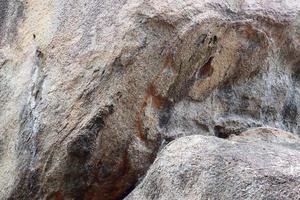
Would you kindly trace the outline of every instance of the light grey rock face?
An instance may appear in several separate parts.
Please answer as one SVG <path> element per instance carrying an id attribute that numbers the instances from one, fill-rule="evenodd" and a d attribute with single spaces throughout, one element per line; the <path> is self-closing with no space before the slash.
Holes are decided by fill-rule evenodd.
<path id="1" fill-rule="evenodd" d="M 250 127 L 266 125 L 299 134 L 299 82 L 300 28 L 299 5 L 298 1 L 214 0 L 205 1 L 185 0 L 35 0 L 0 0 L 0 180 L 0 199 L 116 199 L 125 195 L 152 163 L 161 144 L 176 137 L 193 134 L 214 135 L 221 137 L 237 134 Z"/>
<path id="2" fill-rule="evenodd" d="M 229 140 L 222 139 L 210 136 L 191 136 L 183 137 L 172 142 L 160 153 L 144 179 L 140 185 L 125 199 L 128 200 L 159 200 L 176 199 L 180 200 L 217 199 L 298 199 L 300 194 L 300 150 L 293 147 L 299 147 L 300 142 L 299 138 L 289 133 L 283 131 L 272 129 L 264 128 L 251 130 L 242 134 L 242 136 L 236 136 Z"/>
<path id="3" fill-rule="evenodd" d="M 297 8 L 297 2 L 293 9 L 282 2 L 267 1 L 261 4 L 256 1 L 245 1 L 241 3 L 210 4 L 219 16 L 209 18 L 204 20 L 200 26 L 205 30 L 197 27 L 195 32 L 190 32 L 184 38 L 180 48 L 186 48 L 184 52 L 178 53 L 191 61 L 190 52 L 186 53 L 186 50 L 191 50 L 193 55 L 200 52 L 198 48 L 192 49 L 192 44 L 205 46 L 205 38 L 213 43 L 213 50 L 209 52 L 204 60 L 207 64 L 199 63 L 199 58 L 192 78 L 184 78 L 184 88 L 178 94 L 185 96 L 179 101 L 175 99 L 164 114 L 162 131 L 166 137 L 174 138 L 184 135 L 198 134 L 200 129 L 203 134 L 211 135 L 215 134 L 221 137 L 227 137 L 231 134 L 237 134 L 251 127 L 266 125 L 300 134 L 299 123 L 299 76 L 299 32 L 299 11 L 295 12 L 293 17 L 292 10 Z M 182 66 L 189 65 L 183 61 Z M 206 31 L 208 35 L 200 35 Z M 230 7 L 234 5 L 240 5 L 237 7 Z M 282 10 L 277 9 L 282 6 Z M 199 40 L 203 41 L 202 45 Z"/>
<path id="4" fill-rule="evenodd" d="M 9 43 L 13 43 L 13 39 L 14 39 L 17 33 L 17 24 L 21 19 L 22 21 L 24 6 L 23 1 L 15 0 L 1 0 L 0 3 L 0 45 L 3 45 Z"/>

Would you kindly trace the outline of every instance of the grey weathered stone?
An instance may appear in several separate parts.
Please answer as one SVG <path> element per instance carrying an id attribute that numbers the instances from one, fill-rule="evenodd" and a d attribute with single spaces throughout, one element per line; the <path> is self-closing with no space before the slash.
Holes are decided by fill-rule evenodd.
<path id="1" fill-rule="evenodd" d="M 105 199 L 114 199 L 123 197 L 151 165 L 161 144 L 180 136 L 195 134 L 214 135 L 225 137 L 242 132 L 248 128 L 266 125 L 299 134 L 299 66 L 300 44 L 299 5 L 298 1 L 218 0 L 197 1 L 193 0 L 72 0 L 0 0 L 0 194 L 0 199 Z"/>
<path id="2" fill-rule="evenodd" d="M 299 138 L 289 133 L 283 131 L 272 129 L 264 128 L 251 130 L 229 140 L 222 139 L 210 136 L 191 136 L 183 137 L 172 142 L 160 153 L 144 179 L 140 185 L 125 199 L 128 200 L 159 200 L 176 199 L 180 200 L 217 199 L 298 199 L 300 195 L 300 142 Z"/>

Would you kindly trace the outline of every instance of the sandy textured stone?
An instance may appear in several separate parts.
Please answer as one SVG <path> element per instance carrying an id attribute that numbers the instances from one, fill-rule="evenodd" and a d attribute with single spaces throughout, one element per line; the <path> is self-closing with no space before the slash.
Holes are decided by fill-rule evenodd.
<path id="1" fill-rule="evenodd" d="M 268 127 L 261 127 L 259 128 L 254 128 L 243 132 L 237 136 L 235 135 L 230 135 L 229 139 L 235 141 L 248 141 L 248 140 L 253 142 L 256 141 L 263 141 L 275 143 L 294 143 L 299 140 L 299 136 L 296 135 L 279 129 L 276 129 Z"/>
<path id="2" fill-rule="evenodd" d="M 209 136 L 191 136 L 183 137 L 172 142 L 160 153 L 141 184 L 125 199 L 128 200 L 159 200 L 176 199 L 181 200 L 216 199 L 297 199 L 300 194 L 300 151 L 299 146 L 300 142 L 299 138 L 291 136 L 293 134 L 278 130 L 265 128 L 263 129 L 254 129 L 246 132 L 241 136 L 235 136 L 233 140 L 227 140 Z M 265 138 L 262 140 L 256 140 L 257 137 Z"/>
<path id="3" fill-rule="evenodd" d="M 16 0 L 0 0 L 0 194 L 0 199 L 121 199 L 145 173 L 153 161 L 160 146 L 175 138 L 191 134 L 214 135 L 225 137 L 242 132 L 250 127 L 268 126 L 299 134 L 299 101 L 300 6 L 296 0 L 277 1 L 239 0 L 166 0 Z"/>

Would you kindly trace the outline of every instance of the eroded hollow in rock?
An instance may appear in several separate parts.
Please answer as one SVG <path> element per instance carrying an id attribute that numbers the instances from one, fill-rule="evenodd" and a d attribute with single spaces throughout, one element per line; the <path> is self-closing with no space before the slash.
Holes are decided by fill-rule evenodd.
<path id="1" fill-rule="evenodd" d="M 220 126 L 215 126 L 214 129 L 215 136 L 220 138 L 224 138 L 224 139 L 229 137 L 231 133 L 225 130 L 224 127 Z"/>
<path id="2" fill-rule="evenodd" d="M 211 76 L 212 75 L 214 70 L 212 65 L 212 61 L 214 57 L 210 57 L 208 61 L 200 68 L 196 75 L 196 79 L 205 79 Z"/>

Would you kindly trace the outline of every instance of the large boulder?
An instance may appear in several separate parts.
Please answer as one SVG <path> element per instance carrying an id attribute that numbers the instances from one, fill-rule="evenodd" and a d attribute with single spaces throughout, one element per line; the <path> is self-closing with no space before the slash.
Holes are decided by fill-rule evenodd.
<path id="1" fill-rule="evenodd" d="M 226 138 L 233 134 L 238 134 L 250 127 L 268 125 L 298 134 L 300 117 L 298 109 L 300 104 L 299 80 L 300 30 L 299 3 L 295 1 L 217 0 L 167 0 L 5 0 L 0 3 L 0 199 L 121 199 L 144 174 L 152 163 L 161 144 L 178 137 L 192 134 L 215 135 Z"/>
<path id="2" fill-rule="evenodd" d="M 160 200 L 175 199 L 180 200 L 215 199 L 298 199 L 300 195 L 300 139 L 287 132 L 274 129 L 262 128 L 264 129 L 254 129 L 244 133 L 242 136 L 236 136 L 228 140 L 218 138 L 211 136 L 191 136 L 183 137 L 172 142 L 160 153 L 141 184 L 125 199 L 128 200 Z"/>

